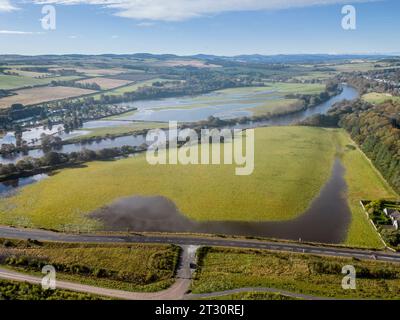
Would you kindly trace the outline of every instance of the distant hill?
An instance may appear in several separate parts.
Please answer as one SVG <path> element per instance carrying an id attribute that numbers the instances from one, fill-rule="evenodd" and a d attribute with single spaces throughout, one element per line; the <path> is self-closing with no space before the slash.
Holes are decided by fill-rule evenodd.
<path id="1" fill-rule="evenodd" d="M 213 62 L 223 61 L 230 62 L 255 63 L 316 63 L 345 60 L 364 59 L 388 59 L 398 57 L 396 54 L 390 55 L 373 54 L 369 55 L 359 55 L 351 54 L 343 55 L 321 54 L 294 54 L 266 55 L 254 54 L 248 55 L 226 56 L 222 56 L 203 54 L 199 54 L 187 56 L 182 56 L 171 54 L 133 53 L 135 54 L 110 54 L 90 55 L 78 54 L 56 55 L 40 55 L 36 56 L 14 55 L 0 55 L 0 63 L 32 61 L 52 61 L 60 59 L 60 56 L 63 60 L 100 59 L 108 59 L 112 58 L 121 59 L 154 59 L 161 60 L 184 59 L 194 59 Z"/>

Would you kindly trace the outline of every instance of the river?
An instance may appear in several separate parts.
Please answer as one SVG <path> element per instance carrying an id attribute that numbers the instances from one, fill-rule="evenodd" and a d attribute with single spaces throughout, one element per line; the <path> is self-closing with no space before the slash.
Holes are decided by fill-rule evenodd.
<path id="1" fill-rule="evenodd" d="M 283 116 L 278 116 L 268 120 L 242 125 L 236 125 L 235 128 L 247 128 L 265 126 L 275 126 L 288 125 L 297 121 L 303 120 L 311 115 L 325 113 L 337 102 L 344 100 L 352 100 L 358 98 L 358 92 L 350 86 L 344 85 L 343 90 L 340 94 L 315 107 Z M 85 148 L 97 151 L 105 148 L 120 147 L 125 145 L 138 146 L 146 142 L 144 135 L 131 136 L 124 136 L 113 139 L 107 139 L 87 144 L 77 143 L 79 144 L 67 144 L 56 150 L 58 152 L 68 153 L 81 151 Z M 218 114 L 218 109 L 211 107 L 214 113 L 210 113 L 210 109 L 205 113 L 199 118 L 197 113 L 192 109 L 173 109 L 168 111 L 168 118 L 164 119 L 167 121 L 171 120 L 178 121 L 182 118 L 184 112 L 186 121 L 204 120 L 209 116 Z M 4 164 L 11 163 L 15 163 L 27 156 L 38 158 L 43 156 L 44 152 L 38 149 L 28 151 L 26 154 L 18 153 L 0 157 L 0 163 Z M 84 128 L 93 128 L 106 125 L 113 126 L 117 125 L 119 121 L 103 121 L 102 120 L 85 123 Z M 139 112 L 149 110 L 149 106 L 153 104 L 157 107 L 165 104 L 167 100 L 169 104 L 171 99 L 145 101 L 143 109 L 139 108 Z M 154 117 L 150 117 L 148 121 L 154 121 L 159 119 L 155 114 L 167 111 L 163 109 L 164 110 L 152 111 Z M 231 116 L 235 115 L 238 110 L 233 110 Z M 138 120 L 128 117 L 130 119 L 120 118 L 126 120 Z M 76 131 L 71 134 L 76 135 Z M 188 116 L 192 114 L 191 118 Z"/>

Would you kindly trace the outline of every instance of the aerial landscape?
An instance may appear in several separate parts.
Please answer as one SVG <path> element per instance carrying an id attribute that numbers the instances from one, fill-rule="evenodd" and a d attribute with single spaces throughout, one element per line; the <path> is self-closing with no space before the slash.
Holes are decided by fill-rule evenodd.
<path id="1" fill-rule="evenodd" d="M 400 26 L 398 1 L 357 1 L 352 6 L 340 1 L 287 1 L 285 6 L 276 1 L 249 1 L 241 6 L 229 1 L 220 7 L 207 0 L 195 6 L 191 1 L 143 1 L 140 5 L 135 1 L 28 1 L 0 0 L 0 235 L 0 300 L 189 300 L 193 301 L 296 300 L 400 300 L 400 48 L 396 39 Z M 275 26 L 274 32 L 262 31 Z"/>

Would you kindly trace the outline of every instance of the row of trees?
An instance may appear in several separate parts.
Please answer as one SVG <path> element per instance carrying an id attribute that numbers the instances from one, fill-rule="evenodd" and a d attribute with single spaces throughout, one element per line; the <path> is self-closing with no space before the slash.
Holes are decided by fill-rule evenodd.
<path id="1" fill-rule="evenodd" d="M 346 129 L 390 184 L 395 188 L 397 192 L 400 192 L 400 103 L 388 102 L 377 106 L 370 106 L 365 109 L 359 103 L 360 108 L 354 108 L 353 112 L 340 117 L 339 125 Z"/>
<path id="2" fill-rule="evenodd" d="M 52 86 L 57 86 L 74 87 L 84 89 L 96 90 L 97 91 L 101 90 L 101 87 L 96 83 L 85 83 L 74 81 L 59 81 L 53 80 L 51 83 Z"/>
<path id="3" fill-rule="evenodd" d="M 400 96 L 400 69 L 396 68 L 391 69 L 375 70 L 366 72 L 362 72 L 344 73 L 336 77 L 341 82 L 346 82 L 356 88 L 357 88 L 361 95 L 370 92 L 387 93 L 396 96 Z"/>
<path id="4" fill-rule="evenodd" d="M 325 91 L 324 91 L 319 94 L 290 94 L 286 95 L 286 98 L 291 99 L 298 99 L 302 101 L 303 101 L 303 105 L 307 108 L 316 106 L 328 100 L 333 96 L 337 95 L 340 91 L 340 87 L 338 83 L 336 82 L 329 82 L 326 86 L 326 87 Z"/>
<path id="5" fill-rule="evenodd" d="M 26 157 L 20 160 L 15 164 L 11 163 L 7 164 L 0 164 L 0 175 L 4 179 L 10 176 L 16 176 L 35 173 L 41 171 L 48 171 L 59 167 L 65 165 L 65 166 L 70 165 L 97 160 L 101 160 L 110 159 L 127 155 L 144 150 L 147 146 L 144 145 L 139 147 L 131 146 L 125 146 L 112 148 L 108 148 L 96 151 L 85 149 L 78 152 L 64 153 L 60 153 L 53 151 L 46 153 L 43 157 L 39 158 Z"/>
<path id="6" fill-rule="evenodd" d="M 0 300 L 96 300 L 99 298 L 83 293 L 77 293 L 58 289 L 54 290 L 47 290 L 43 289 L 41 285 L 35 284 L 30 284 L 25 282 L 21 283 L 5 280 L 0 280 Z"/>
<path id="7" fill-rule="evenodd" d="M 337 104 L 325 115 L 317 115 L 305 120 L 301 124 L 306 125 L 330 127 L 343 127 L 349 132 L 352 138 L 361 148 L 396 191 L 400 193 L 400 103 L 389 101 L 379 105 L 374 105 L 361 100 L 352 102 L 346 101 Z"/>

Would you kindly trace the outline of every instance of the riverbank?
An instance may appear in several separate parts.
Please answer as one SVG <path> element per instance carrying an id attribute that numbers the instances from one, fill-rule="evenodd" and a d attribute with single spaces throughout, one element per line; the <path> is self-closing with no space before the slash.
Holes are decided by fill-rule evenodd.
<path id="1" fill-rule="evenodd" d="M 228 119 L 220 119 L 204 120 L 196 122 L 182 123 L 182 127 L 198 129 L 205 126 L 239 128 L 248 128 L 278 125 L 287 125 L 295 121 L 303 119 L 315 113 L 324 113 L 336 102 L 345 99 L 353 99 L 357 96 L 357 92 L 349 87 L 344 85 L 341 90 L 340 94 L 317 106 L 306 108 L 300 110 L 286 110 L 279 114 L 271 114 L 259 116 Z M 144 138 L 140 136 L 148 131 L 144 129 L 140 131 L 119 132 L 112 134 L 94 135 L 87 138 L 73 138 L 66 140 L 60 142 L 57 151 L 65 153 L 76 152 L 88 147 L 93 150 L 99 150 L 103 148 L 120 147 L 125 145 L 138 146 L 145 142 Z M 25 154 L 19 153 L 10 154 L 6 157 L 0 157 L 0 163 L 4 164 L 11 163 L 15 163 L 27 156 L 37 158 L 41 157 L 45 154 L 41 149 L 35 147 L 28 149 Z M 134 136 L 130 135 L 134 132 Z"/>

